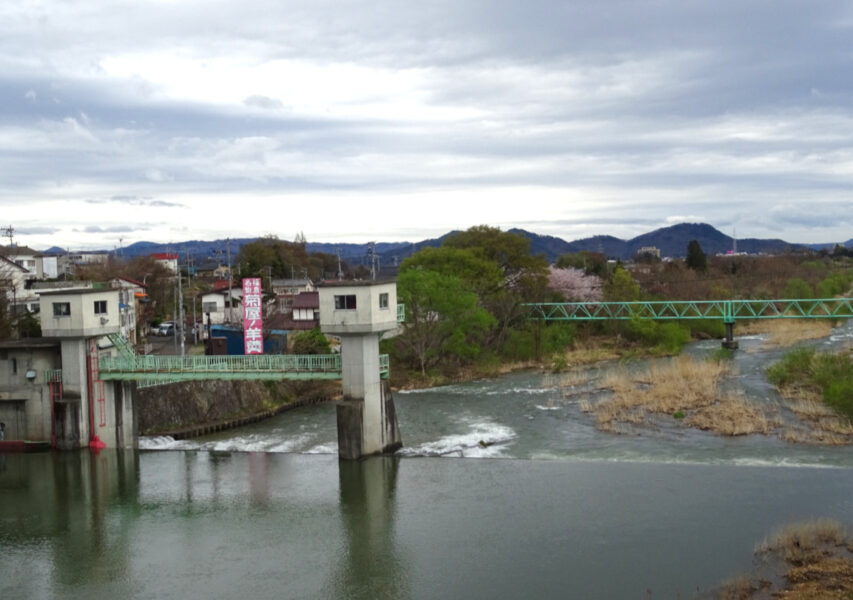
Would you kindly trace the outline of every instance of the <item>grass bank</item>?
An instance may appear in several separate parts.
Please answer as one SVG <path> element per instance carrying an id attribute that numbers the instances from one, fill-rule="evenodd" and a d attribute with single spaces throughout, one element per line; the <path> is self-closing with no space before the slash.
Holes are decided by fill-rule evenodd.
<path id="1" fill-rule="evenodd" d="M 619 433 L 623 432 L 626 424 L 648 424 L 652 418 L 668 417 L 677 423 L 730 436 L 758 433 L 768 434 L 779 425 L 778 419 L 748 402 L 743 396 L 720 391 L 720 381 L 731 373 L 731 363 L 721 360 L 699 360 L 681 356 L 662 364 L 654 364 L 643 370 L 631 373 L 624 369 L 607 376 L 602 383 L 603 388 L 610 390 L 611 394 L 598 400 L 584 399 L 580 401 L 581 410 L 594 415 L 599 429 Z"/>
<path id="2" fill-rule="evenodd" d="M 757 571 L 729 580 L 718 589 L 714 597 L 727 600 L 751 600 L 761 598 L 784 598 L 788 600 L 805 600 L 830 599 L 847 600 L 853 597 L 853 537 L 848 528 L 834 520 L 824 518 L 789 525 L 777 530 L 755 548 Z"/>

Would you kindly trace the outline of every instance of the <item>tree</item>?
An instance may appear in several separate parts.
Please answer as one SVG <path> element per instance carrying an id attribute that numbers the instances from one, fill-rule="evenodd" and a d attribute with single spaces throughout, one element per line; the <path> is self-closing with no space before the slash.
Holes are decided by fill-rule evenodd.
<path id="1" fill-rule="evenodd" d="M 586 274 L 596 275 L 603 278 L 607 275 L 607 257 L 602 253 L 583 251 L 579 252 L 564 254 L 557 258 L 555 266 L 562 269 L 569 268 L 583 269 Z"/>
<path id="2" fill-rule="evenodd" d="M 615 270 L 611 278 L 604 287 L 603 294 L 606 301 L 638 301 L 641 295 L 640 286 L 626 270 L 620 267 Z"/>
<path id="3" fill-rule="evenodd" d="M 686 263 L 687 267 L 695 271 L 705 271 L 707 268 L 707 257 L 698 241 L 694 239 L 689 242 L 687 248 Z"/>
<path id="4" fill-rule="evenodd" d="M 492 329 L 488 342 L 494 347 L 502 346 L 510 328 L 522 325 L 527 317 L 527 310 L 521 306 L 525 302 L 541 301 L 547 290 L 547 261 L 543 255 L 533 256 L 529 252 L 530 241 L 522 236 L 495 228 L 482 225 L 449 236 L 444 242 L 443 247 L 469 250 L 478 256 L 495 263 L 503 274 L 503 281 L 497 290 L 487 296 L 481 298 L 482 303 L 496 319 L 497 326 Z"/>
<path id="5" fill-rule="evenodd" d="M 593 301 L 600 301 L 602 297 L 602 283 L 600 278 L 594 275 L 586 275 L 582 269 L 572 268 L 558 268 L 551 266 L 549 272 L 549 288 L 562 294 L 565 300 L 582 302 Z"/>
<path id="6" fill-rule="evenodd" d="M 331 348 L 328 340 L 318 327 L 314 329 L 297 333 L 293 337 L 293 354 L 302 355 L 327 354 L 331 354 Z"/>
<path id="7" fill-rule="evenodd" d="M 480 341 L 483 335 L 494 323 L 494 318 L 477 303 L 477 297 L 458 277 L 420 268 L 410 268 L 400 274 L 397 281 L 398 297 L 406 306 L 406 320 L 404 324 L 404 334 L 397 339 L 398 343 L 411 358 L 413 364 L 425 374 L 427 368 L 444 359 L 466 360 L 476 357 L 481 350 Z"/>

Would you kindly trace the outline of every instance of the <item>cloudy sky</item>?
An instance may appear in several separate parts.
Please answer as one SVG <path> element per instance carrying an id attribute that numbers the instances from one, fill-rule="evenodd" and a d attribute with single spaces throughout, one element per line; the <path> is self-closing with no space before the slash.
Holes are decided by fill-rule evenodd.
<path id="1" fill-rule="evenodd" d="M 163 242 L 272 234 L 290 240 L 301 230 L 310 241 L 414 241 L 482 223 L 574 239 L 602 233 L 626 238 L 680 221 L 707 222 L 737 237 L 778 237 L 794 242 L 832 242 L 853 239 L 853 4 L 843 1 L 729 0 L 440 0 L 436 1 L 138 0 L 2 0 L 0 10 L 0 226 L 14 226 L 17 242 L 35 247 L 110 248 L 143 240 Z"/>

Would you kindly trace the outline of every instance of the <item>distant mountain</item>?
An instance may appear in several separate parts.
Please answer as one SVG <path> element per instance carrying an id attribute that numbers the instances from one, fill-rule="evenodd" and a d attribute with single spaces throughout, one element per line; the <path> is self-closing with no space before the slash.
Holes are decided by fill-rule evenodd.
<path id="1" fill-rule="evenodd" d="M 608 258 L 623 260 L 631 259 L 642 247 L 655 247 L 659 249 L 662 257 L 685 257 L 688 243 L 692 240 L 697 240 L 706 254 L 724 253 L 733 249 L 734 240 L 708 224 L 698 224 L 682 223 L 650 232 L 625 241 L 612 236 L 601 235 L 569 242 L 549 236 L 544 236 L 517 229 L 510 231 L 527 237 L 531 242 L 531 250 L 533 254 L 544 253 L 549 262 L 553 262 L 562 254 L 583 251 L 604 253 Z M 737 239 L 738 252 L 757 253 L 778 253 L 803 247 L 776 239 Z"/>
<path id="2" fill-rule="evenodd" d="M 735 240 L 710 225 L 702 223 L 683 223 L 660 229 L 626 240 L 607 235 L 599 235 L 570 242 L 558 237 L 541 235 L 520 229 L 508 230 L 529 239 L 532 254 L 544 254 L 550 263 L 563 254 L 584 251 L 604 253 L 608 258 L 623 260 L 631 259 L 641 247 L 657 247 L 663 257 L 685 257 L 688 243 L 692 240 L 697 240 L 706 254 L 724 253 L 733 249 Z M 226 243 L 230 245 L 232 262 L 244 244 L 254 241 L 259 238 L 234 238 L 227 240 L 201 241 L 197 240 L 166 244 L 139 241 L 120 250 L 123 256 L 129 258 L 157 253 L 179 253 L 183 259 L 189 254 L 197 266 L 226 260 Z M 380 242 L 375 245 L 382 267 L 391 267 L 425 247 L 439 247 L 448 236 L 458 232 L 452 231 L 440 237 L 415 242 Z M 335 254 L 340 250 L 343 259 L 352 265 L 366 264 L 367 244 L 307 242 L 306 249 L 311 253 L 320 252 Z M 791 244 L 780 239 L 747 239 L 737 239 L 737 251 L 751 253 L 778 253 L 807 248 L 803 245 Z M 58 248 L 52 248 L 47 252 L 64 252 Z M 853 238 L 844 244 L 853 248 Z M 827 245 L 812 245 L 819 248 Z"/>

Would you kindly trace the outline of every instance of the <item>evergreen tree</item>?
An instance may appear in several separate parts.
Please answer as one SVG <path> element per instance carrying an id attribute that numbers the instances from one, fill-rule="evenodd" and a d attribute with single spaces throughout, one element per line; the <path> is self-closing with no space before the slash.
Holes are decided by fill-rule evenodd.
<path id="1" fill-rule="evenodd" d="M 707 257 L 698 241 L 694 239 L 689 242 L 687 248 L 686 264 L 688 268 L 697 271 L 705 271 L 707 268 Z"/>

